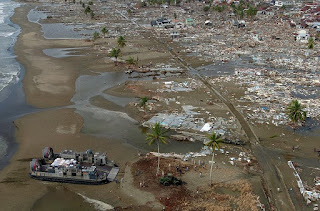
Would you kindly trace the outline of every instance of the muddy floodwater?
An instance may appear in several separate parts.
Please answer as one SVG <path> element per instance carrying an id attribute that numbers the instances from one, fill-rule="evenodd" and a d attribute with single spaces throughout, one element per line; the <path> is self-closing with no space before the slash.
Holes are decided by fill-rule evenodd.
<path id="1" fill-rule="evenodd" d="M 148 130 L 142 128 L 138 122 L 126 114 L 118 111 L 113 111 L 100 108 L 91 104 L 90 99 L 95 96 L 101 96 L 107 100 L 112 102 L 117 105 L 124 106 L 131 102 L 138 101 L 134 98 L 118 97 L 103 93 L 107 89 L 123 83 L 128 80 L 128 76 L 122 72 L 111 72 L 109 73 L 104 73 L 92 76 L 83 76 L 79 77 L 76 83 L 76 92 L 72 100 L 75 104 L 76 112 L 80 114 L 83 117 L 84 121 L 82 132 L 88 134 L 98 136 L 103 136 L 126 143 L 139 150 L 145 151 L 156 150 L 156 148 L 148 146 L 145 140 Z M 167 152 L 186 153 L 192 151 L 199 151 L 203 145 L 201 142 L 184 142 L 170 141 L 170 144 L 161 146 L 161 152 Z"/>

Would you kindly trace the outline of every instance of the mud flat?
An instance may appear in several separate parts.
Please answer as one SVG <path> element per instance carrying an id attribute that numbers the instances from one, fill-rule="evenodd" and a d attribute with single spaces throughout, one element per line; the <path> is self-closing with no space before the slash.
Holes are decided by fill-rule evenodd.
<path id="1" fill-rule="evenodd" d="M 1 202 L 3 209 L 10 210 L 30 210 L 33 206 L 41 208 L 41 201 L 46 200 L 42 197 L 51 196 L 46 194 L 51 192 L 60 184 L 50 183 L 44 183 L 30 179 L 28 175 L 29 169 L 29 162 L 32 157 L 39 157 L 41 150 L 44 146 L 50 145 L 58 151 L 65 149 L 83 150 L 90 148 L 99 151 L 107 151 L 110 159 L 115 159 L 123 170 L 126 162 L 135 158 L 136 154 L 136 150 L 122 142 L 111 142 L 105 138 L 98 138 L 86 135 L 81 133 L 83 122 L 82 117 L 74 112 L 74 109 L 64 107 L 72 104 L 70 100 L 74 94 L 75 88 L 75 82 L 81 72 L 85 72 L 90 64 L 90 55 L 84 60 L 80 58 L 64 58 L 58 59 L 46 56 L 43 52 L 44 49 L 57 48 L 74 48 L 91 46 L 93 44 L 79 40 L 46 40 L 41 36 L 39 24 L 31 23 L 26 19 L 29 10 L 35 6 L 29 3 L 17 9 L 12 21 L 20 25 L 22 31 L 15 47 L 15 51 L 18 57 L 18 61 L 25 67 L 26 73 L 23 82 L 27 103 L 38 108 L 45 108 L 43 111 L 27 115 L 15 121 L 16 129 L 16 136 L 18 143 L 18 149 L 10 161 L 10 164 L 3 169 L 0 174 L 1 198 Z M 80 193 L 86 197 L 104 201 L 116 206 L 140 205 L 134 198 L 120 191 L 117 184 L 115 183 L 106 186 L 92 187 L 87 187 L 85 192 L 83 186 L 66 185 L 66 187 L 74 193 Z M 74 200 L 84 200 L 80 197 L 74 197 Z M 96 64 L 99 71 L 99 60 Z M 36 200 L 41 200 L 40 202 L 35 204 Z M 118 197 L 122 197 L 120 201 Z M 54 109 L 49 108 L 58 107 Z"/>
<path id="2" fill-rule="evenodd" d="M 189 116 L 186 132 L 200 134 L 201 140 L 193 142 L 180 142 L 170 139 L 170 144 L 161 146 L 161 152 L 173 152 L 185 154 L 190 151 L 199 151 L 207 134 L 199 129 L 206 123 L 229 135 L 235 134 L 242 139 L 247 141 L 243 130 L 228 108 L 200 81 L 187 75 L 185 65 L 181 64 L 164 44 L 167 40 L 155 40 L 152 33 L 143 31 L 129 19 L 125 19 L 115 11 L 122 5 L 113 5 L 107 2 L 107 10 L 115 15 L 106 21 L 111 30 L 107 38 L 100 38 L 94 41 L 86 39 L 63 39 L 63 33 L 53 39 L 44 39 L 41 24 L 75 22 L 78 18 L 85 24 L 92 24 L 98 31 L 102 26 L 99 18 L 93 19 L 79 12 L 78 17 L 68 16 L 71 9 L 82 12 L 82 6 L 77 4 L 64 6 L 56 5 L 42 7 L 38 4 L 29 3 L 17 9 L 12 20 L 21 26 L 22 30 L 15 48 L 19 62 L 27 69 L 23 82 L 27 103 L 37 108 L 43 108 L 40 112 L 29 114 L 15 121 L 18 150 L 7 167 L 0 172 L 0 201 L 4 209 L 10 210 L 27 209 L 42 209 L 44 203 L 53 204 L 55 200 L 73 200 L 80 203 L 69 204 L 65 201 L 61 203 L 63 207 L 79 209 L 78 205 L 85 209 L 97 209 L 92 202 L 136 210 L 159 210 L 164 205 L 171 207 L 180 200 L 176 199 L 172 205 L 163 196 L 167 193 L 175 193 L 175 188 L 165 189 L 159 185 L 158 178 L 153 176 L 156 164 L 155 159 L 143 155 L 157 147 L 149 148 L 144 141 L 146 129 L 140 127 L 140 123 L 155 117 L 185 114 Z M 95 151 L 107 152 L 109 158 L 119 164 L 121 171 L 118 179 L 124 182 L 120 184 L 112 183 L 101 186 L 83 186 L 79 185 L 47 183 L 31 180 L 28 176 L 30 159 L 39 156 L 41 151 L 45 146 L 51 146 L 56 151 L 71 149 L 83 151 L 89 148 Z M 235 195 L 230 194 L 230 184 L 250 184 L 248 189 L 255 205 L 257 197 L 267 206 L 268 202 L 264 195 L 260 177 L 261 172 L 257 163 L 248 146 L 223 145 L 222 150 L 217 151 L 214 181 L 226 185 L 218 185 L 215 190 L 234 202 Z M 186 165 L 191 169 L 180 177 L 188 183 L 180 190 L 195 196 L 198 192 L 205 193 L 209 183 L 209 157 L 190 157 Z M 37 6 L 54 14 L 60 14 L 60 18 L 30 22 L 26 19 L 28 12 Z M 117 45 L 116 37 L 122 33 L 126 33 L 127 45 L 121 49 L 122 55 L 117 64 L 107 56 L 109 50 Z M 164 173 L 175 173 L 176 159 L 166 159 L 162 167 Z M 139 59 L 139 66 L 130 66 L 124 61 L 131 57 Z M 145 109 L 139 105 L 140 97 L 151 97 Z M 169 123 L 176 127 L 170 131 L 170 136 L 185 128 Z M 143 177 L 150 186 L 146 188 L 138 187 Z M 229 131 L 219 128 L 225 124 L 231 125 Z M 98 2 L 92 8 L 102 8 L 102 3 Z M 130 69 L 134 69 L 133 74 L 124 74 Z M 77 51 L 69 54 L 66 49 L 73 49 Z M 169 169 L 168 163 L 172 163 L 173 169 Z M 63 27 L 62 23 L 54 27 Z M 138 158 L 138 151 L 143 154 Z M 66 196 L 61 199 L 60 194 Z M 154 192 L 160 189 L 159 194 Z"/>

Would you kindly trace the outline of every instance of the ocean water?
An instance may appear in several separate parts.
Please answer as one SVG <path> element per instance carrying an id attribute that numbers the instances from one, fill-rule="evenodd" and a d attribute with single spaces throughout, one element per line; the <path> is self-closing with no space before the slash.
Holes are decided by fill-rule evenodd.
<path id="1" fill-rule="evenodd" d="M 8 0 L 0 0 L 0 103 L 4 101 L 8 97 L 11 92 L 9 86 L 18 82 L 21 69 L 20 68 L 20 64 L 16 61 L 15 56 L 13 51 L 13 47 L 16 41 L 17 37 L 20 32 L 20 27 L 12 23 L 9 19 L 14 13 L 14 9 L 20 5 L 19 3 Z M 0 159 L 5 156 L 8 146 L 5 139 L 0 135 Z"/>
<path id="2" fill-rule="evenodd" d="M 19 3 L 14 2 L 9 0 L 0 0 L 0 101 L 4 100 L 5 96 L 1 95 L 4 88 L 13 83 L 17 83 L 19 81 L 20 67 L 19 62 L 18 64 L 16 60 L 13 51 L 13 47 L 16 41 L 17 36 L 20 32 L 20 28 L 16 25 L 10 22 L 9 18 L 13 15 L 14 9 L 19 6 Z"/>

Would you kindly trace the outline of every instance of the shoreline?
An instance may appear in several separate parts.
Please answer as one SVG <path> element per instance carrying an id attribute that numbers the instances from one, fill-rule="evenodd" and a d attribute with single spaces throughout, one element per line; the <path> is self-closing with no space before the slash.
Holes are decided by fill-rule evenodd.
<path id="1" fill-rule="evenodd" d="M 18 144 L 15 135 L 15 129 L 14 120 L 15 120 L 26 114 L 34 112 L 36 109 L 26 103 L 22 80 L 24 79 L 25 74 L 25 70 L 22 64 L 16 59 L 14 60 L 19 66 L 20 71 L 18 75 L 18 81 L 15 83 L 10 83 L 5 87 L 1 91 L 1 97 L 2 101 L 0 103 L 0 132 L 4 139 L 7 145 L 6 152 L 0 161 L 0 171 L 7 166 L 10 162 L 10 160 L 16 152 L 18 148 Z M 19 7 L 15 8 L 13 13 L 9 16 L 9 25 L 13 25 L 13 27 L 19 29 L 19 33 L 18 33 L 13 46 L 9 47 L 8 50 L 13 57 L 16 57 L 15 51 L 14 49 L 19 36 L 21 32 L 21 29 L 19 25 L 11 21 L 11 19 L 14 14 L 16 9 L 22 6 L 21 4 Z"/>
<path id="2" fill-rule="evenodd" d="M 80 115 L 76 113 L 74 108 L 67 108 L 72 104 L 71 99 L 75 92 L 75 82 L 81 74 L 93 75 L 91 71 L 87 66 L 91 65 L 90 59 L 96 58 L 96 55 L 89 55 L 86 59 L 70 57 L 58 59 L 45 55 L 42 50 L 47 48 L 86 47 L 91 47 L 93 43 L 80 40 L 47 40 L 43 38 L 40 29 L 40 25 L 29 22 L 26 16 L 31 8 L 39 4 L 28 3 L 16 9 L 10 20 L 21 27 L 21 32 L 14 47 L 17 57 L 17 61 L 27 70 L 20 86 L 24 89 L 27 103 L 37 108 L 39 112 L 25 115 L 15 120 L 15 133 L 17 148 L 10 161 L 0 172 L 0 202 L 5 210 L 29 210 L 38 205 L 40 199 L 45 200 L 51 200 L 42 197 L 48 197 L 52 191 L 62 186 L 74 193 L 79 193 L 89 198 L 95 199 L 119 207 L 126 207 L 130 205 L 139 206 L 144 204 L 144 193 L 138 195 L 142 198 L 133 197 L 125 190 L 119 189 L 119 184 L 113 183 L 103 186 L 86 186 L 85 193 L 81 185 L 46 183 L 40 182 L 29 178 L 29 161 L 34 157 L 40 157 L 42 149 L 46 146 L 51 146 L 56 151 L 67 149 L 82 151 L 89 149 L 96 151 L 108 151 L 109 159 L 116 160 L 120 167 L 122 176 L 128 161 L 132 161 L 137 158 L 136 149 L 122 142 L 116 142 L 107 138 L 91 136 L 82 133 L 83 119 Z M 98 70 L 102 68 L 101 61 L 96 64 Z M 79 203 L 83 203 L 84 198 L 76 197 Z M 114 194 L 105 194 L 110 191 Z"/>
<path id="3" fill-rule="evenodd" d="M 5 191 L 0 195 L 0 203 L 4 205 L 4 209 L 32 209 L 47 201 L 51 201 L 50 196 L 57 190 L 62 187 L 74 193 L 110 204 L 116 207 L 138 206 L 147 202 L 139 199 L 151 193 L 146 191 L 139 192 L 137 185 L 139 178 L 131 179 L 128 185 L 133 187 L 121 189 L 118 184 L 112 183 L 102 187 L 84 187 L 79 185 L 46 183 L 35 181 L 28 177 L 30 158 L 41 156 L 41 150 L 46 146 L 52 146 L 55 152 L 67 149 L 83 151 L 89 148 L 95 151 L 108 152 L 108 157 L 120 165 L 121 171 L 119 177 L 132 177 L 130 166 L 138 158 L 135 146 L 145 144 L 141 137 L 134 137 L 139 141 L 131 144 L 136 131 L 123 131 L 125 135 L 102 125 L 112 126 L 118 116 L 115 116 L 109 120 L 106 118 L 114 109 L 133 116 L 146 115 L 138 105 L 124 106 L 114 103 L 101 95 L 111 93 L 111 97 L 129 94 L 130 97 L 143 97 L 147 95 L 158 97 L 154 90 L 158 90 L 156 84 L 160 87 L 163 85 L 160 77 L 147 83 L 132 80 L 105 90 L 108 79 L 118 83 L 119 78 L 104 78 L 99 76 L 106 72 L 112 72 L 125 69 L 125 65 L 114 66 L 113 62 L 106 59 L 106 51 L 116 43 L 108 38 L 86 43 L 84 40 L 62 39 L 45 39 L 42 35 L 40 24 L 29 22 L 26 16 L 30 9 L 43 3 L 27 3 L 16 9 L 12 18 L 22 29 L 14 48 L 17 53 L 17 61 L 26 68 L 26 74 L 19 86 L 24 89 L 27 103 L 37 108 L 39 112 L 25 115 L 15 121 L 15 130 L 17 149 L 10 162 L 0 173 L 0 188 Z M 133 41 L 131 36 L 128 40 L 128 46 L 123 52 L 125 57 L 131 56 L 136 57 L 145 64 L 156 59 L 156 63 L 163 63 L 172 58 L 163 46 L 159 47 L 148 39 L 141 42 L 145 37 Z M 277 162 L 281 155 L 282 166 L 274 164 L 276 174 L 280 166 L 286 174 L 281 180 L 293 181 L 291 172 L 286 165 L 286 152 L 290 157 L 291 149 L 286 149 L 292 142 L 287 142 L 294 135 L 286 136 L 285 138 L 277 137 L 262 144 L 272 162 Z M 179 102 L 188 104 L 198 102 L 195 106 L 206 107 L 214 115 L 229 111 L 206 105 L 203 99 L 217 100 L 206 88 L 200 89 L 192 93 L 188 92 L 179 95 Z M 88 49 L 81 51 L 86 57 L 74 57 L 56 58 L 46 55 L 42 50 L 53 48 L 67 48 L 88 47 Z M 151 115 L 168 108 L 165 104 L 147 113 Z M 259 128 L 254 127 L 253 130 L 266 140 L 266 135 Z M 179 143 L 175 142 L 169 145 L 169 149 L 173 149 L 183 146 Z M 83 85 L 77 81 L 83 75 L 89 76 Z M 176 94 L 162 94 L 161 98 L 173 97 L 175 102 Z M 276 187 L 279 183 L 278 179 L 267 179 Z M 158 206 L 158 199 L 150 199 L 148 203 Z M 198 181 L 199 174 L 190 176 L 190 181 Z M 274 132 L 281 133 L 285 128 L 275 128 Z M 169 104 L 172 110 L 181 106 Z M 242 175 L 243 169 L 233 169 Z M 263 178 L 267 178 L 271 172 L 265 172 Z M 100 131 L 111 131 L 112 136 Z M 92 75 L 97 76 L 95 81 L 90 79 Z M 139 56 L 142 54 L 148 54 L 149 58 Z M 309 152 L 302 147 L 301 153 Z M 277 145 L 281 149 L 285 150 L 278 152 Z M 187 97 L 193 98 L 188 102 Z M 118 72 L 121 77 L 124 73 Z M 124 125 L 119 123 L 119 128 Z M 173 76 L 170 80 L 176 80 Z M 79 85 L 82 89 L 76 89 Z M 225 164 L 226 170 L 230 170 Z M 260 187 L 256 186 L 258 192 Z M 161 53 L 156 53 L 160 49 Z M 81 94 L 86 94 L 87 98 Z M 71 101 L 75 97 L 75 102 Z M 14 199 L 10 196 L 15 195 Z M 165 147 L 161 148 L 163 152 Z M 183 81 L 187 80 L 182 77 Z"/>

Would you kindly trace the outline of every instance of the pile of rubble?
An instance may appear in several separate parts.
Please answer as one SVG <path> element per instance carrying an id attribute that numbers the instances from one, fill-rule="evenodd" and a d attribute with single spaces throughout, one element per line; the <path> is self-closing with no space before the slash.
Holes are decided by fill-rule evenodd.
<path id="1" fill-rule="evenodd" d="M 231 81 L 245 88 L 245 95 L 237 100 L 239 104 L 238 107 L 243 113 L 245 113 L 249 121 L 255 121 L 253 123 L 283 125 L 288 123 L 288 119 L 285 110 L 288 105 L 293 99 L 297 99 L 305 108 L 308 117 L 319 120 L 320 118 L 320 86 L 318 73 L 295 71 L 280 71 L 257 68 L 237 68 L 234 75 L 222 76 L 210 80 L 214 85 L 216 82 L 225 81 Z"/>
<path id="2" fill-rule="evenodd" d="M 300 177 L 292 161 L 288 161 L 288 163 L 289 167 L 293 169 L 294 173 L 294 175 L 296 178 L 298 186 L 302 195 L 307 203 L 307 204 L 311 204 L 309 203 L 317 201 L 320 199 L 320 177 L 316 177 L 314 181 L 315 181 L 315 186 L 312 188 L 308 187 L 308 188 L 304 186 L 303 182 Z M 316 205 L 314 210 L 318 210 L 318 204 L 316 204 Z"/>
<path id="3" fill-rule="evenodd" d="M 190 105 L 183 105 L 182 107 L 183 111 L 181 113 L 177 112 L 169 113 L 159 113 L 147 121 L 143 123 L 143 126 L 148 127 L 152 127 L 156 123 L 160 123 L 163 127 L 168 128 L 175 130 L 182 131 L 187 131 L 211 133 L 213 131 L 218 134 L 228 137 L 233 137 L 235 132 L 238 128 L 238 125 L 236 123 L 236 119 L 232 116 L 228 119 L 221 117 L 209 117 L 207 118 L 199 117 L 200 113 L 197 111 L 192 111 L 197 108 Z"/>

